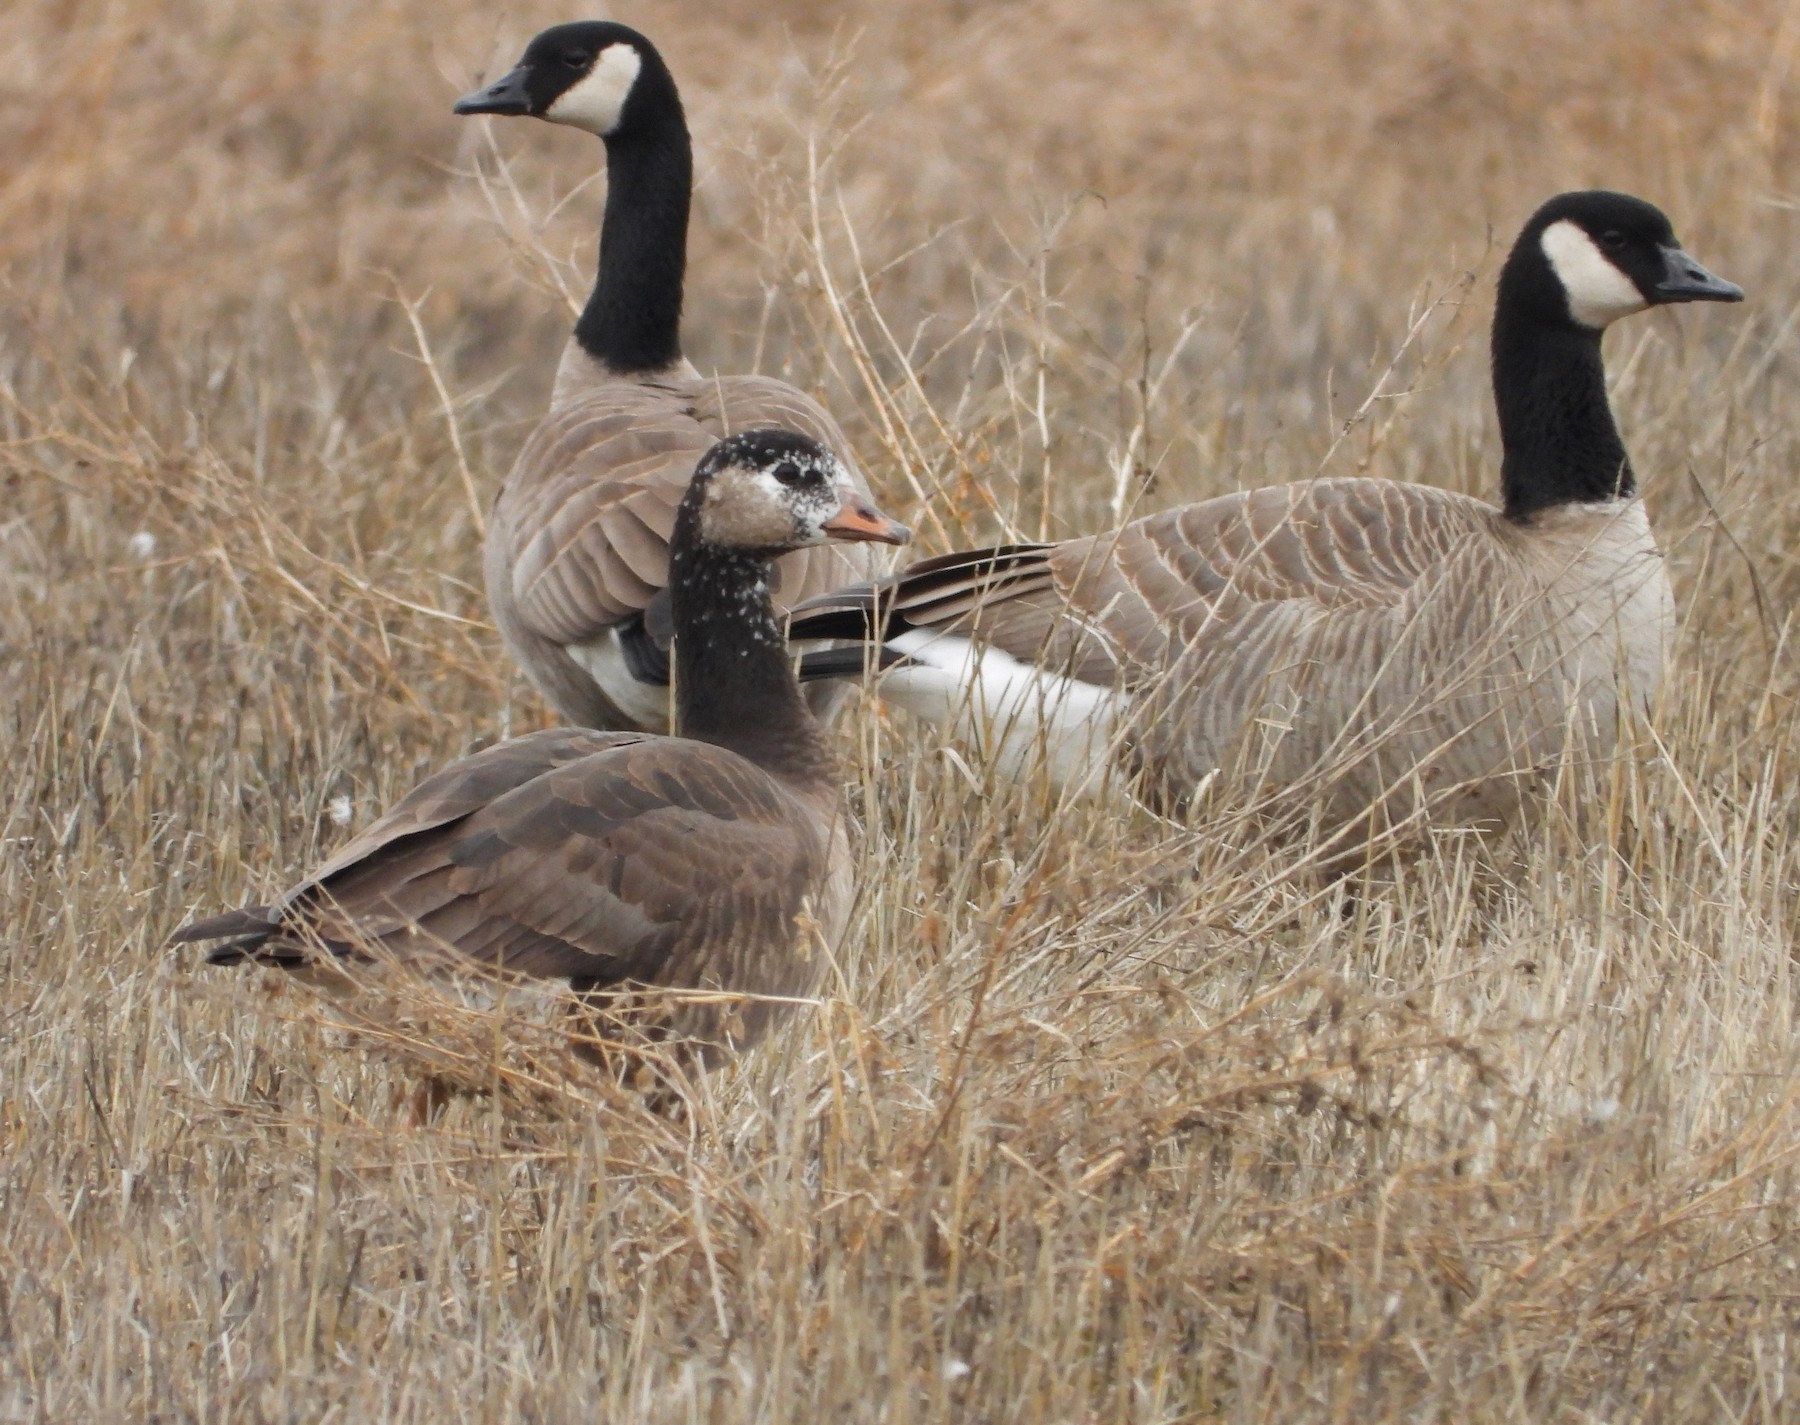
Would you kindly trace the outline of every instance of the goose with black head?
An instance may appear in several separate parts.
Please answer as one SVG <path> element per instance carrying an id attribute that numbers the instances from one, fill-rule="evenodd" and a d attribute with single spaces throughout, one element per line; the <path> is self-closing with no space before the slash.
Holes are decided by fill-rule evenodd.
<path id="1" fill-rule="evenodd" d="M 532 39 L 515 69 L 454 105 L 460 115 L 529 116 L 596 135 L 606 147 L 608 180 L 597 277 L 559 366 L 548 411 L 525 444 L 498 494 L 489 524 L 484 563 L 491 610 L 510 652 L 548 701 L 571 722 L 604 729 L 665 730 L 669 716 L 666 657 L 657 625 L 675 513 L 698 459 L 715 440 L 736 431 L 775 425 L 803 432 L 833 452 L 860 493 L 868 489 L 842 431 L 817 401 L 786 382 L 755 375 L 703 375 L 682 355 L 681 328 L 693 167 L 690 137 L 676 83 L 661 55 L 642 34 L 613 22 L 580 22 L 555 26 Z M 834 546 L 796 550 L 778 562 L 778 608 L 881 571 L 886 563 L 869 550 Z M 816 711 L 830 715 L 844 690 L 821 686 L 808 692 Z"/>
<path id="2" fill-rule="evenodd" d="M 1659 684 L 1674 623 L 1670 585 L 1606 391 L 1600 343 L 1611 323 L 1652 306 L 1743 298 L 1681 248 L 1664 213 L 1628 194 L 1583 190 L 1554 197 L 1526 222 L 1500 273 L 1492 331 L 1491 372 L 1502 445 L 1500 506 L 1436 488 L 1376 479 L 1323 479 L 1232 494 L 1147 517 L 1098 536 L 937 556 L 884 581 L 813 600 L 797 612 L 793 636 L 878 643 L 883 697 L 979 741 L 1012 773 L 1042 758 L 1059 782 L 1084 778 L 1109 754 L 1123 763 L 1158 804 L 1181 804 L 1219 773 L 1255 779 L 1287 820 L 1306 820 L 1351 858 L 1380 830 L 1436 818 L 1483 825 L 1511 822 L 1575 735 L 1600 753 L 1612 744 L 1621 709 L 1645 707 Z M 854 648 L 808 654 L 802 671 L 821 678 L 861 672 Z"/>

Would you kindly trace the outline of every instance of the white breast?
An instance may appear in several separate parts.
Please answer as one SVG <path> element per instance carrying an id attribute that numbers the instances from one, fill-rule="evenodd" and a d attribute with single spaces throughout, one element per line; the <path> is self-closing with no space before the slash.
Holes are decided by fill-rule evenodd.
<path id="1" fill-rule="evenodd" d="M 1660 685 L 1675 627 L 1674 601 L 1663 558 L 1655 542 L 1642 499 L 1577 506 L 1547 515 L 1540 532 L 1539 570 L 1547 580 L 1546 597 L 1563 654 L 1562 682 L 1583 702 L 1592 720 L 1605 723 L 1621 698 L 1640 712 L 1647 710 Z"/>

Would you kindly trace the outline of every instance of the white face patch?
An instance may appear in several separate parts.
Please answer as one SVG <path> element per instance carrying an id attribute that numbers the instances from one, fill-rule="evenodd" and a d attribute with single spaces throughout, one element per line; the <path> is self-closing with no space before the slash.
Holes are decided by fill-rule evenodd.
<path id="1" fill-rule="evenodd" d="M 746 434 L 732 450 L 729 440 L 715 447 L 702 461 L 710 473 L 699 507 L 699 532 L 702 540 L 719 548 L 784 550 L 825 543 L 830 537 L 824 526 L 857 496 L 842 465 L 828 452 L 808 441 L 790 445 L 773 432 L 768 440 Z"/>
<path id="2" fill-rule="evenodd" d="M 832 535 L 824 533 L 824 521 L 831 520 L 843 509 L 861 498 L 849 484 L 834 484 L 828 489 L 822 489 L 799 504 L 794 511 L 794 519 L 807 543 L 831 543 Z"/>
<path id="3" fill-rule="evenodd" d="M 1604 255 L 1589 234 L 1574 222 L 1564 218 L 1546 227 L 1541 238 L 1542 250 L 1567 294 L 1571 316 L 1582 325 L 1601 330 L 1615 320 L 1645 310 L 1649 305 L 1633 281 Z"/>
<path id="4" fill-rule="evenodd" d="M 609 45 L 597 58 L 589 73 L 563 93 L 545 109 L 544 117 L 550 121 L 579 128 L 603 137 L 616 129 L 623 108 L 642 66 L 641 54 L 632 46 L 622 42 Z"/>
<path id="5" fill-rule="evenodd" d="M 714 476 L 701 507 L 700 534 L 709 543 L 722 548 L 796 548 L 828 541 L 822 525 L 841 507 L 840 494 L 823 488 L 797 490 L 782 483 L 767 471 L 731 465 Z"/>

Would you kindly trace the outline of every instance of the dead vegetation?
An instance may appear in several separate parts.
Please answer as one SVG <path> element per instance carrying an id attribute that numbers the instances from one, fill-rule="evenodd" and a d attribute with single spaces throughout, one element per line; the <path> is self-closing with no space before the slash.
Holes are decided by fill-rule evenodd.
<path id="1" fill-rule="evenodd" d="M 271 892 L 433 766 L 545 716 L 502 660 L 478 591 L 480 511 L 536 412 L 593 248 L 600 153 L 579 134 L 451 120 L 450 98 L 564 10 L 399 0 L 19 0 L 0 12 L 0 628 L 6 789 L 0 870 L 0 1420 L 1776 1420 L 1794 1414 L 1800 1123 L 1793 961 L 1800 837 L 1795 731 L 1796 463 L 1796 15 L 1771 0 L 1513 6 L 1139 3 L 677 4 L 619 13 L 657 38 L 683 81 L 700 155 L 687 341 L 701 367 L 758 365 L 816 388 L 852 433 L 888 505 L 936 547 L 1007 531 L 1061 533 L 1239 485 L 1362 470 L 1487 493 L 1497 464 L 1483 349 L 1496 252 L 1541 197 L 1599 182 L 1660 202 L 1697 255 L 1751 291 L 1745 309 L 1646 318 L 1608 339 L 1618 410 L 1672 563 L 1685 629 L 1671 694 L 1636 757 L 1572 771 L 1541 831 L 1501 848 L 1446 836 L 1422 863 L 1380 885 L 1322 888 L 1223 803 L 1190 829 L 1161 825 L 1108 789 L 1058 807 L 869 708 L 845 736 L 867 851 L 861 905 L 817 1010 L 662 1117 L 606 1089 L 530 1023 L 438 1007 L 411 1028 L 483 1093 L 412 1129 L 405 1048 L 341 1027 L 305 995 L 164 951 L 182 917 Z"/>

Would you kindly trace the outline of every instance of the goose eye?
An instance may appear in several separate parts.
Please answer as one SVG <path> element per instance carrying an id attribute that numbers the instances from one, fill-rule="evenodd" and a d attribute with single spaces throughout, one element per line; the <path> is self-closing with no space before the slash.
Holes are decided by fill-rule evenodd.
<path id="1" fill-rule="evenodd" d="M 561 60 L 569 69 L 581 69 L 587 66 L 590 61 L 591 57 L 585 50 L 572 50 L 564 53 Z"/>
<path id="2" fill-rule="evenodd" d="M 1602 243 L 1608 248 L 1617 249 L 1622 248 L 1626 242 L 1625 234 L 1618 230 L 1607 230 L 1601 236 Z"/>
<path id="3" fill-rule="evenodd" d="M 803 477 L 803 472 L 799 466 L 790 461 L 783 461 L 774 468 L 772 472 L 775 478 L 784 485 L 792 486 L 800 483 Z"/>

